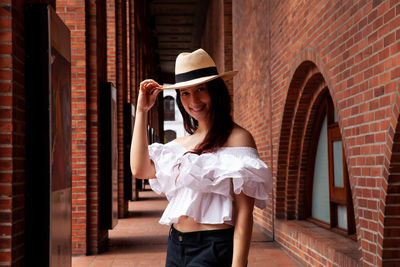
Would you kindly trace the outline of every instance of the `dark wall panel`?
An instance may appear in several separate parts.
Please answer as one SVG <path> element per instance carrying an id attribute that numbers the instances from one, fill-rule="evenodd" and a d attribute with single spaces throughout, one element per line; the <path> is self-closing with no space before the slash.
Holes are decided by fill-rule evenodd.
<path id="1" fill-rule="evenodd" d="M 25 82 L 26 94 L 26 164 L 27 168 L 26 183 L 26 233 L 25 260 L 26 266 L 48 266 L 71 267 L 71 206 L 71 179 L 72 175 L 71 160 L 71 141 L 72 137 L 71 122 L 71 74 L 70 51 L 70 32 L 51 7 L 45 4 L 27 5 L 25 9 L 25 20 L 26 78 Z"/>

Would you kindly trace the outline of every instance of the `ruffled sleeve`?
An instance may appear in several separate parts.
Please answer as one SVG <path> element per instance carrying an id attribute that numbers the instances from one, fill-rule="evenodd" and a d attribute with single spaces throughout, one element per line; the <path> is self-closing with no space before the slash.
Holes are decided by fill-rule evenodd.
<path id="1" fill-rule="evenodd" d="M 152 190 L 159 194 L 165 193 L 168 199 L 175 189 L 174 176 L 175 171 L 176 173 L 176 166 L 178 155 L 174 149 L 174 147 L 168 144 L 154 143 L 148 146 L 149 153 L 150 159 L 154 162 L 156 173 L 155 179 L 150 179 L 149 182 Z"/>
<path id="2" fill-rule="evenodd" d="M 181 168 L 181 174 L 185 174 L 185 178 L 178 182 L 188 187 L 205 192 L 211 192 L 223 195 L 230 195 L 232 189 L 235 194 L 243 193 L 255 199 L 255 206 L 262 209 L 266 207 L 272 187 L 272 176 L 269 168 L 258 156 L 256 149 L 248 147 L 225 147 L 214 153 L 207 153 L 200 156 L 193 154 L 189 154 L 182 158 Z"/>

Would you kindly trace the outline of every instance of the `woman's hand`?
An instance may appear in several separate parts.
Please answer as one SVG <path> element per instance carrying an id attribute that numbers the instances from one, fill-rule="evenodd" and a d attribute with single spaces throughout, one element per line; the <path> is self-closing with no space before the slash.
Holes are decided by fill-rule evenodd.
<path id="1" fill-rule="evenodd" d="M 139 95 L 137 105 L 137 110 L 139 111 L 143 111 L 147 112 L 154 104 L 156 100 L 157 96 L 160 91 L 162 91 L 161 87 L 158 83 L 151 79 L 148 79 L 141 82 L 140 85 Z"/>
<path id="2" fill-rule="evenodd" d="M 137 110 L 135 118 L 135 124 L 133 132 L 131 144 L 130 161 L 132 173 L 136 178 L 142 178 L 146 179 L 155 177 L 156 172 L 154 164 L 149 157 L 147 128 L 148 124 L 147 112 L 154 104 L 158 94 L 161 90 L 161 86 L 153 80 L 145 80 L 141 82 L 137 105 Z"/>

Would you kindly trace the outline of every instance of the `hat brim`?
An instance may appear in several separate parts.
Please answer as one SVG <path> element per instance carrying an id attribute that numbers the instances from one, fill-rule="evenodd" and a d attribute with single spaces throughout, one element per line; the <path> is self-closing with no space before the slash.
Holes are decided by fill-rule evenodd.
<path id="1" fill-rule="evenodd" d="M 160 89 L 166 90 L 171 89 L 181 89 L 190 87 L 198 85 L 204 83 L 208 82 L 217 78 L 221 78 L 225 81 L 232 79 L 238 72 L 239 71 L 230 71 L 217 75 L 207 76 L 183 82 L 177 83 L 171 85 L 167 84 L 164 84 Z"/>

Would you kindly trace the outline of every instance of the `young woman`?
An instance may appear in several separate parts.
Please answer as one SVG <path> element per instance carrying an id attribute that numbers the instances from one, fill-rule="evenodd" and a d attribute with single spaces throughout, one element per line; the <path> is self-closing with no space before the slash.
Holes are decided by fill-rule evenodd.
<path id="1" fill-rule="evenodd" d="M 166 224 L 171 226 L 168 242 L 166 266 L 246 266 L 252 232 L 254 204 L 260 208 L 265 208 L 272 185 L 272 178 L 267 165 L 259 159 L 253 137 L 250 133 L 233 122 L 231 115 L 230 97 L 223 79 L 232 78 L 237 72 L 217 73 L 215 63 L 204 50 L 200 49 L 190 53 L 181 53 L 176 60 L 175 74 L 177 83 L 171 86 L 161 86 L 153 80 L 146 80 L 141 83 L 137 105 L 136 118 L 131 149 L 131 166 L 133 175 L 138 178 L 149 178 L 152 189 L 158 193 L 165 193 L 169 203 L 160 220 L 160 224 Z M 154 104 L 157 94 L 164 89 L 177 89 L 177 103 L 183 115 L 185 129 L 191 135 L 179 138 L 165 145 L 156 143 L 147 146 L 147 112 Z"/>

